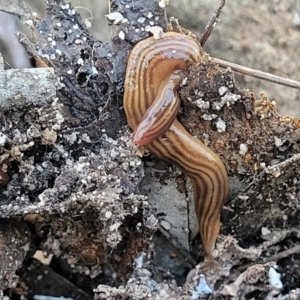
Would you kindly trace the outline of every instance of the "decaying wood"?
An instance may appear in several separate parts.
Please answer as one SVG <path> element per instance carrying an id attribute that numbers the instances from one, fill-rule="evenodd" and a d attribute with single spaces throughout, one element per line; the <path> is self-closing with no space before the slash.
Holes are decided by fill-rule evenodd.
<path id="1" fill-rule="evenodd" d="M 58 79 L 54 72 L 54 68 L 22 69 L 14 69 L 4 70 L 3 58 L 0 53 L 0 111 L 9 111 L 31 107 L 35 107 L 48 106 L 56 95 Z M 2 64 L 3 68 L 1 68 Z"/>
<path id="2" fill-rule="evenodd" d="M 300 179 L 297 171 L 299 167 L 299 135 L 300 121 L 296 118 L 280 117 L 267 95 L 261 94 L 258 100 L 253 93 L 236 88 L 233 73 L 229 70 L 220 70 L 212 58 L 205 54 L 201 64 L 190 69 L 181 87 L 182 111 L 179 117 L 184 126 L 219 154 L 229 173 L 232 193 L 224 211 L 222 231 L 226 238 L 221 238 L 213 255 L 215 260 L 207 259 L 196 267 L 194 275 L 182 290 L 175 285 L 159 282 L 167 273 L 160 274 L 146 254 L 152 251 L 151 238 L 157 224 L 145 196 L 139 194 L 145 167 L 130 140 L 130 136 L 121 107 L 124 76 L 128 54 L 135 43 L 149 36 L 149 27 L 159 26 L 166 30 L 167 24 L 161 1 L 135 1 L 133 10 L 131 1 L 111 1 L 111 11 L 121 14 L 116 32 L 108 44 L 95 40 L 88 31 L 77 12 L 70 5 L 58 0 L 49 0 L 45 20 L 34 22 L 36 39 L 33 43 L 25 39 L 23 44 L 38 66 L 52 68 L 38 68 L 24 71 L 16 70 L 1 71 L 0 79 L 28 76 L 23 91 L 16 86 L 10 91 L 13 100 L 20 91 L 26 101 L 15 106 L 8 106 L 7 97 L 0 100 L 10 111 L 1 112 L 0 168 L 11 180 L 0 185 L 0 215 L 4 217 L 22 215 L 34 227 L 33 232 L 42 240 L 35 246 L 68 262 L 74 272 L 97 280 L 95 300 L 103 296 L 136 299 L 141 295 L 159 298 L 160 294 L 189 300 L 191 291 L 198 283 L 200 273 L 204 273 L 211 287 L 217 289 L 222 296 L 238 295 L 239 291 L 258 288 L 257 281 L 245 279 L 249 274 L 267 284 L 268 279 L 263 275 L 274 263 L 262 263 L 264 255 L 268 255 L 267 245 L 273 251 L 281 252 L 283 247 L 276 248 L 279 241 L 299 240 L 295 233 L 299 228 L 299 211 Z M 178 170 L 167 168 L 159 177 L 160 183 L 171 182 L 182 191 L 184 201 L 189 193 L 185 178 Z M 261 232 L 263 226 L 272 233 L 285 232 L 267 242 Z M 234 270 L 245 260 L 252 262 L 248 269 Z M 153 161 L 147 162 L 153 174 L 157 174 Z M 143 289 L 143 293 L 136 294 L 137 286 Z M 191 254 L 198 259 L 198 249 Z M 225 287 L 216 286 L 221 279 Z M 151 190 L 144 193 L 151 198 Z M 112 14 L 110 22 L 116 20 Z"/>
<path id="3" fill-rule="evenodd" d="M 2 299 L 2 291 L 11 286 L 17 284 L 19 278 L 15 273 L 20 267 L 29 249 L 30 245 L 30 232 L 25 222 L 23 222 L 19 219 L 15 218 L 11 218 L 9 219 L 0 219 L 0 296 Z"/>

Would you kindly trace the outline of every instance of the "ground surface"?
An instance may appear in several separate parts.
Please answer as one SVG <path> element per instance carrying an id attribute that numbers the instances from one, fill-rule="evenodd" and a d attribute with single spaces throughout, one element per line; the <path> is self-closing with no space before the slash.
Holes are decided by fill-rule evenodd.
<path id="1" fill-rule="evenodd" d="M 228 1 L 221 16 L 221 22 L 217 25 L 207 43 L 205 49 L 212 57 L 216 57 L 257 69 L 293 79 L 300 79 L 298 70 L 300 63 L 299 55 L 300 17 L 300 6 L 297 0 L 291 1 L 283 0 L 281 1 Z M 96 281 L 93 277 L 86 276 L 83 271 L 74 274 L 66 260 L 62 258 L 54 258 L 49 268 L 29 259 L 20 272 L 25 287 L 20 287 L 28 290 L 29 300 L 32 295 L 52 292 L 56 295 L 63 293 L 58 284 L 65 278 L 69 278 L 64 284 L 69 296 L 74 296 L 74 290 L 85 299 L 92 298 L 92 290 L 101 276 L 101 282 L 113 282 L 113 270 L 106 270 L 103 276 L 95 275 Z M 266 92 L 270 100 L 277 102 L 278 109 L 281 114 L 300 115 L 300 92 L 247 77 L 236 75 L 239 89 L 248 89 L 256 93 L 258 98 L 261 91 Z M 179 19 L 180 25 L 190 30 L 199 37 L 205 25 L 220 1 L 172 1 L 167 14 Z M 155 263 L 171 270 L 172 274 L 179 284 L 183 283 L 188 271 L 194 266 L 190 261 L 182 267 L 185 256 L 175 259 L 178 254 L 176 248 L 170 248 L 167 242 L 159 235 L 154 238 L 156 245 L 164 245 L 156 249 Z M 294 280 L 299 277 L 297 266 L 300 258 L 296 255 L 285 260 L 282 265 L 285 270 L 285 278 L 288 287 L 295 288 Z M 103 9 L 99 7 L 99 11 L 93 10 L 95 21 L 92 30 L 93 36 L 104 41 L 109 39 L 105 21 L 98 25 L 98 19 L 104 20 Z M 151 198 L 145 186 L 152 185 L 152 190 L 166 189 L 161 193 L 171 193 L 165 186 L 158 187 L 159 182 L 165 182 L 164 176 L 156 173 L 149 182 L 140 189 Z M 186 239 L 185 226 L 178 226 L 178 236 L 179 244 L 186 250 L 190 241 Z M 59 221 L 48 220 L 48 227 L 51 222 L 56 231 L 57 237 L 61 234 Z M 90 249 L 88 244 L 74 244 L 70 252 L 82 251 L 82 247 Z M 152 192 L 153 202 L 149 199 L 150 203 L 155 210 L 164 212 L 165 207 L 159 207 Z M 162 268 L 161 275 L 157 269 L 156 280 L 168 279 L 173 276 L 166 277 L 166 270 Z M 92 229 L 87 217 L 88 211 L 84 217 L 89 234 L 97 235 Z M 77 228 L 74 220 L 70 220 L 70 229 L 76 233 Z M 187 212 L 178 208 L 180 218 Z M 258 297 L 259 293 L 250 293 L 250 297 Z M 95 251 L 103 251 L 98 249 L 99 245 L 93 244 Z M 58 289 L 54 292 L 52 287 L 57 284 Z M 153 164 L 146 170 L 151 173 Z M 115 253 L 114 264 L 119 259 Z M 276 253 L 276 249 L 271 249 L 270 254 Z M 87 260 L 86 265 L 95 263 Z M 110 174 L 111 168 L 104 170 Z M 70 171 L 67 175 L 72 179 L 72 175 Z M 106 34 L 101 31 L 104 25 Z M 37 236 L 37 245 L 41 236 Z M 174 253 L 174 257 L 170 257 L 169 253 Z M 99 163 L 95 158 L 95 166 Z M 76 288 L 71 282 L 77 284 Z M 285 266 L 291 266 L 290 270 Z M 262 293 L 260 297 L 267 295 Z M 134 246 L 128 247 L 132 250 Z M 290 262 L 292 258 L 295 263 Z M 41 274 L 48 274 L 42 277 Z M 52 284 L 48 285 L 51 279 Z M 78 289 L 79 285 L 83 290 Z M 108 139 L 107 144 L 111 143 Z"/>

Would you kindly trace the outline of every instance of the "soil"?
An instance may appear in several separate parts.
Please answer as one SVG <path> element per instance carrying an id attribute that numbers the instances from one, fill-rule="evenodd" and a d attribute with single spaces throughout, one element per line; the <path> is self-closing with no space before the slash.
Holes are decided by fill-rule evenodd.
<path id="1" fill-rule="evenodd" d="M 80 206 L 80 210 L 75 208 L 75 216 L 69 219 L 65 216 L 64 222 L 60 223 L 60 218 L 56 215 L 41 221 L 43 228 L 39 231 L 36 220 L 32 221 L 33 240 L 37 246 L 46 234 L 53 235 L 53 244 L 47 248 L 55 252 L 54 242 L 62 237 L 65 241 L 65 250 L 75 256 L 81 256 L 80 264 L 86 267 L 74 269 L 70 257 L 54 256 L 49 266 L 42 264 L 30 257 L 17 272 L 21 279 L 16 288 L 5 291 L 13 299 L 20 299 L 25 296 L 29 300 L 39 294 L 70 297 L 78 299 L 93 299 L 93 289 L 102 283 L 117 286 L 125 283 L 124 279 L 132 270 L 131 266 L 137 254 L 147 243 L 136 231 L 139 223 L 144 221 L 145 216 L 141 216 L 128 206 L 140 205 L 142 198 L 131 199 L 129 195 L 136 187 L 131 185 L 132 181 L 136 184 L 145 175 L 134 158 L 135 154 L 127 149 L 127 139 L 120 147 L 129 153 L 130 158 L 127 163 L 128 174 L 114 172 L 123 164 L 121 157 L 116 161 L 111 161 L 101 169 L 101 159 L 92 158 L 94 165 L 85 169 L 92 169 L 98 179 L 105 175 L 116 183 L 120 177 L 123 190 L 129 190 L 125 196 L 126 201 L 118 204 L 127 206 L 127 214 L 138 215 L 134 221 L 127 215 L 122 234 L 126 241 L 121 242 L 111 257 L 107 258 L 107 254 L 101 242 L 102 235 L 94 229 L 100 224 L 88 222 L 96 212 L 90 207 Z M 297 80 L 300 66 L 299 52 L 300 18 L 300 4 L 298 0 L 245 0 L 243 1 L 227 1 L 219 21 L 205 45 L 204 50 L 211 56 L 284 77 Z M 183 285 L 188 272 L 194 267 L 192 262 L 183 262 L 186 258 L 184 253 L 179 253 L 160 232 L 154 238 L 155 250 L 148 248 L 149 253 L 159 253 L 154 258 L 155 269 L 154 278 L 157 282 L 176 278 L 178 285 Z M 300 116 L 300 91 L 234 73 L 237 86 L 233 89 L 248 90 L 255 93 L 259 99 L 259 92 L 265 92 L 270 100 L 275 101 L 280 115 Z M 216 0 L 173 0 L 167 8 L 168 17 L 174 16 L 182 27 L 189 30 L 199 38 L 204 28 L 220 1 Z M 109 40 L 110 32 L 103 15 L 107 13 L 107 5 L 98 5 L 94 10 L 96 0 L 86 1 L 85 6 L 90 8 L 94 16 L 92 23 L 91 33 L 94 38 L 103 41 Z M 285 294 L 290 289 L 296 288 L 299 280 L 299 266 L 300 256 L 296 254 L 283 259 L 280 266 L 285 282 Z M 68 186 L 68 193 L 77 188 L 85 178 L 82 170 L 78 171 L 80 166 L 75 165 L 69 170 L 63 170 L 61 178 L 61 186 Z M 120 136 L 118 129 L 125 124 L 123 113 L 118 110 L 118 103 L 114 103 L 114 118 L 101 124 L 109 136 Z M 86 142 L 73 153 L 75 159 L 84 152 L 86 156 L 93 155 L 84 147 L 100 152 L 104 161 L 110 154 L 112 141 L 108 138 L 95 148 Z M 100 274 L 88 274 L 89 266 L 98 265 L 99 254 L 112 263 Z M 263 243 L 253 228 L 250 241 L 240 240 L 246 249 L 250 245 Z M 69 231 L 78 236 L 84 231 L 86 239 L 83 244 L 80 239 L 70 242 L 65 234 L 66 224 Z M 263 299 L 269 292 L 256 290 L 248 292 L 248 297 L 254 299 Z M 158 162 L 153 163 L 153 159 L 145 158 L 146 173 L 156 168 Z M 287 244 L 279 245 L 282 251 L 298 238 L 293 231 Z M 182 174 L 175 169 L 172 174 L 176 174 L 177 188 L 184 180 Z M 94 123 L 88 135 L 96 140 L 97 127 Z M 262 270 L 260 278 L 258 270 L 254 275 L 265 281 L 266 270 Z M 275 242 L 269 253 L 270 256 L 279 251 Z M 233 242 L 232 251 L 238 256 L 239 249 Z M 122 280 L 119 276 L 118 269 L 122 269 L 126 274 Z M 246 121 L 237 119 L 235 123 L 242 127 Z M 137 172 L 133 180 L 127 176 L 131 171 Z M 155 174 L 159 178 L 155 183 L 165 181 L 164 176 Z M 225 215 L 225 219 L 234 218 L 228 210 Z M 225 226 L 225 234 L 229 234 L 232 228 Z M 120 259 L 124 252 L 129 252 L 125 260 Z M 239 93 L 246 99 L 248 94 L 244 91 Z M 51 146 L 45 150 L 45 156 L 52 150 Z M 294 219 L 290 217 L 286 223 L 293 224 Z M 66 131 L 63 135 L 71 137 L 71 133 Z M 104 212 L 99 211 L 99 215 L 104 219 Z M 65 196 L 57 192 L 56 198 Z M 249 252 L 246 261 L 254 254 Z M 131 169 L 130 160 L 136 164 Z M 298 164 L 292 164 L 291 169 L 296 168 Z M 231 73 L 225 74 L 228 78 L 232 77 Z M 101 103 L 105 103 L 105 92 Z M 241 235 L 243 228 L 236 231 Z M 85 193 L 89 192 L 87 182 Z M 85 212 L 79 217 L 81 209 Z M 236 113 L 242 113 L 245 107 Z M 253 176 L 254 170 L 248 173 Z M 255 209 L 260 210 L 258 203 Z M 267 251 L 264 247 L 259 251 Z M 70 240 L 75 237 L 70 234 Z M 230 257 L 233 262 L 236 257 Z M 218 282 L 219 288 L 223 282 Z M 125 132 L 126 138 L 130 134 Z M 151 193 L 144 190 L 144 194 Z M 77 202 L 81 201 L 78 195 Z M 197 86 L 202 84 L 197 81 Z M 185 121 L 188 126 L 190 121 Z M 64 213 L 58 210 L 60 215 Z M 184 232 L 185 228 L 179 228 Z M 170 268 L 171 272 L 165 271 Z M 108 232 L 105 239 L 109 237 Z M 167 254 L 172 252 L 173 256 Z M 161 264 L 161 269 L 157 268 Z"/>

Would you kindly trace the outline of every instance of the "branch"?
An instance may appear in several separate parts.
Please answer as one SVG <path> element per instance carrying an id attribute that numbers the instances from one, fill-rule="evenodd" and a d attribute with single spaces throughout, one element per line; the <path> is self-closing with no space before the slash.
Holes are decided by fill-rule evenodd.
<path id="1" fill-rule="evenodd" d="M 0 53 L 0 110 L 3 111 L 32 107 L 40 107 L 51 103 L 52 99 L 56 94 L 56 87 L 57 77 L 54 72 L 54 68 L 20 69 L 14 69 L 4 70 L 3 65 L 3 59 Z"/>
<path id="2" fill-rule="evenodd" d="M 206 26 L 202 35 L 200 39 L 200 44 L 203 48 L 205 44 L 217 22 L 219 21 L 218 19 L 222 12 L 222 10 L 226 3 L 226 0 L 221 0 L 221 1 L 217 10 L 213 15 Z"/>
<path id="3" fill-rule="evenodd" d="M 216 58 L 212 58 L 212 61 L 216 63 L 220 66 L 226 68 L 231 68 L 232 70 L 242 74 L 250 76 L 267 81 L 277 84 L 289 87 L 291 88 L 300 89 L 300 82 L 286 78 L 281 77 L 257 70 L 246 67 L 233 63 L 223 60 Z"/>

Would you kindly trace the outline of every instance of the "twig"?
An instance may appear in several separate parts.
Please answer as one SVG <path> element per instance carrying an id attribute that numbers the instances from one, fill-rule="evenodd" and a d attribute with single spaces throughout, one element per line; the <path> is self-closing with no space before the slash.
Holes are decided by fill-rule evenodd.
<path id="1" fill-rule="evenodd" d="M 58 80 L 53 68 L 35 68 L 13 69 L 5 70 L 1 68 L 4 66 L 1 54 L 0 55 L 0 112 L 10 111 L 14 109 L 21 109 L 33 107 L 46 107 L 52 103 L 53 99 L 56 95 L 56 84 Z"/>
<path id="2" fill-rule="evenodd" d="M 263 264 L 268 263 L 273 261 L 276 262 L 281 259 L 290 256 L 290 255 L 300 253 L 300 245 L 298 245 L 296 246 L 291 248 L 284 251 L 278 253 L 269 257 L 264 257 L 266 258 L 259 259 L 253 262 L 247 263 L 236 267 L 235 270 L 237 270 L 241 272 L 243 272 L 250 267 L 256 264 Z"/>
<path id="3" fill-rule="evenodd" d="M 206 26 L 202 35 L 200 39 L 200 44 L 203 48 L 212 31 L 216 24 L 219 20 L 218 19 L 226 2 L 226 0 L 221 0 L 221 1 L 217 10 L 213 15 Z"/>
<path id="4" fill-rule="evenodd" d="M 70 93 L 72 92 L 73 95 L 71 95 L 72 97 L 77 96 L 80 100 L 89 104 L 92 106 L 95 106 L 95 103 L 92 98 L 88 95 L 82 92 L 79 88 L 75 87 L 69 78 L 65 77 L 64 77 L 62 81 L 68 88 Z"/>
<path id="5" fill-rule="evenodd" d="M 263 262 L 265 263 L 273 261 L 278 261 L 280 259 L 285 258 L 293 254 L 300 253 L 300 245 L 298 245 L 284 251 L 278 253 L 269 257 L 263 258 Z"/>
<path id="6" fill-rule="evenodd" d="M 263 80 L 278 84 L 292 88 L 299 89 L 300 89 L 300 82 L 286 78 L 285 78 L 268 73 L 253 69 L 229 62 L 216 58 L 211 58 L 212 61 L 216 63 L 220 66 L 226 68 L 230 68 L 234 71 L 247 75 Z"/>

